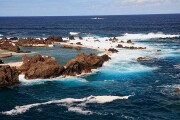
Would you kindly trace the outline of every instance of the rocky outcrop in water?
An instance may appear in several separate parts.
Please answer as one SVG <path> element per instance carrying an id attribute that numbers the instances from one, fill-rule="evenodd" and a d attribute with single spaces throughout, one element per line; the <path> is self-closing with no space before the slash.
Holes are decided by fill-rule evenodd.
<path id="1" fill-rule="evenodd" d="M 77 54 L 76 58 L 71 60 L 67 63 L 65 68 L 66 68 L 64 72 L 63 71 L 63 75 L 74 76 L 84 73 L 89 73 L 93 70 L 91 69 L 97 69 L 97 68 L 102 66 L 104 62 L 109 60 L 110 59 L 107 55 L 99 56 L 98 56 L 94 54 L 90 54 L 88 55 L 83 53 L 78 55 Z"/>
<path id="2" fill-rule="evenodd" d="M 19 47 L 15 44 L 10 42 L 11 41 L 2 41 L 0 44 L 0 49 L 11 51 L 18 53 L 22 52 L 21 51 Z"/>
<path id="3" fill-rule="evenodd" d="M 0 59 L 0 64 L 3 64 L 4 63 L 3 60 Z"/>
<path id="4" fill-rule="evenodd" d="M 29 58 L 27 56 L 23 56 L 22 58 L 23 64 L 19 69 L 21 72 L 25 74 L 25 78 L 28 79 L 39 79 L 37 78 L 41 79 L 52 78 L 60 76 L 64 69 L 64 67 L 57 63 L 55 59 L 50 57 L 44 57 L 38 54 L 33 57 Z"/>
<path id="5" fill-rule="evenodd" d="M 150 57 L 139 57 L 138 56 L 137 61 L 148 61 L 154 59 Z"/>
<path id="6" fill-rule="evenodd" d="M 139 47 L 129 46 L 131 47 L 120 45 L 122 44 L 119 44 L 115 47 L 119 48 L 132 49 L 146 49 L 146 47 Z"/>
<path id="7" fill-rule="evenodd" d="M 75 40 L 74 36 L 69 36 L 69 40 Z"/>
<path id="8" fill-rule="evenodd" d="M 74 48 L 70 45 L 64 45 L 62 46 L 61 47 L 61 48 L 68 49 L 72 49 Z"/>
<path id="9" fill-rule="evenodd" d="M 16 68 L 12 67 L 8 66 L 10 65 L 6 65 L 4 66 L 0 66 L 0 87 L 4 87 L 13 86 L 19 84 L 19 80 L 18 75 L 19 77 L 19 72 Z"/>
<path id="10" fill-rule="evenodd" d="M 107 50 L 113 53 L 115 53 L 119 52 L 119 51 L 113 48 L 109 48 L 111 49 L 109 49 Z"/>
<path id="11" fill-rule="evenodd" d="M 45 47 L 49 45 L 49 44 L 53 44 L 55 42 L 64 42 L 62 38 L 63 37 L 55 36 L 50 36 L 46 39 L 42 39 L 44 38 L 39 39 L 28 37 L 30 38 L 20 38 L 18 42 L 17 41 L 17 45 L 26 47 L 27 46 L 40 46 L 38 47 L 42 46 L 40 47 Z"/>

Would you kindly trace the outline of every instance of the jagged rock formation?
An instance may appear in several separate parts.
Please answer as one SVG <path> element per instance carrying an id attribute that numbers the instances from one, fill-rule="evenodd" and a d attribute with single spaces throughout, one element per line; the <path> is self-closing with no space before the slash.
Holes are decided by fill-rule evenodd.
<path id="1" fill-rule="evenodd" d="M 99 56 L 98 56 L 94 54 L 90 54 L 88 55 L 83 53 L 78 55 L 77 56 L 76 58 L 71 60 L 67 63 L 65 68 L 66 68 L 64 72 L 63 71 L 63 75 L 74 76 L 84 73 L 88 73 L 91 72 L 92 69 L 97 69 L 97 68 L 102 66 L 104 62 L 109 60 L 110 59 L 107 55 Z"/>
<path id="2" fill-rule="evenodd" d="M 4 65 L 6 66 L 0 66 L 0 87 L 5 87 L 12 86 L 16 85 L 20 83 L 19 80 L 18 75 L 19 77 L 19 72 L 15 67 L 11 67 L 8 65 Z"/>
<path id="3" fill-rule="evenodd" d="M 21 51 L 19 47 L 15 44 L 10 42 L 11 41 L 2 41 L 0 44 L 0 49 L 11 51 L 18 53 L 22 52 Z"/>
<path id="4" fill-rule="evenodd" d="M 37 78 L 41 79 L 52 78 L 60 76 L 64 69 L 64 67 L 57 63 L 56 60 L 50 57 L 44 57 L 38 54 L 33 57 L 29 58 L 27 56 L 23 56 L 22 58 L 23 64 L 19 69 L 21 72 L 25 74 L 25 78 L 28 79 L 39 79 Z"/>

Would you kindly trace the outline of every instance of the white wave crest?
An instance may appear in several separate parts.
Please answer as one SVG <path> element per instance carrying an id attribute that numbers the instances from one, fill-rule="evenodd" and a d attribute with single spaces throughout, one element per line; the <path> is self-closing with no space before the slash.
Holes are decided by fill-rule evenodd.
<path id="1" fill-rule="evenodd" d="M 75 81 L 80 83 L 84 83 L 89 82 L 87 80 L 80 77 L 79 76 L 73 77 L 70 76 L 65 78 L 60 77 L 49 79 L 39 79 L 27 80 L 25 79 L 25 75 L 21 74 L 20 76 L 19 74 L 19 79 L 21 83 L 21 85 L 25 86 L 34 85 L 43 84 L 48 81 L 58 81 L 62 82 Z"/>
<path id="2" fill-rule="evenodd" d="M 132 96 L 134 95 L 130 95 L 128 96 L 91 96 L 80 99 L 71 98 L 67 98 L 59 100 L 54 100 L 42 103 L 28 104 L 30 105 L 17 106 L 13 109 L 9 111 L 7 111 L 1 112 L 1 114 L 14 116 L 15 115 L 22 114 L 29 110 L 29 109 L 43 105 L 54 104 L 58 104 L 62 106 L 66 106 L 68 109 L 68 111 L 75 112 L 82 114 L 93 114 L 93 112 L 89 110 L 85 110 L 84 107 L 86 107 L 86 104 L 91 103 L 97 103 L 102 104 L 114 101 L 114 100 L 127 99 Z M 78 102 L 80 103 L 77 103 Z M 64 105 L 61 105 L 62 104 Z"/>
<path id="3" fill-rule="evenodd" d="M 180 35 L 176 35 L 166 34 L 159 32 L 158 33 L 154 33 L 142 34 L 129 34 L 127 33 L 120 37 L 119 38 L 119 39 L 124 40 L 132 39 L 133 40 L 141 39 L 142 40 L 148 39 L 161 38 L 170 38 L 179 37 Z"/>
<path id="4" fill-rule="evenodd" d="M 106 18 L 94 17 L 96 18 L 92 18 L 90 19 L 99 20 L 104 19 Z"/>
<path id="5" fill-rule="evenodd" d="M 71 32 L 68 34 L 73 35 L 77 35 L 81 32 Z"/>
<path id="6" fill-rule="evenodd" d="M 0 34 L 0 37 L 4 35 Z"/>

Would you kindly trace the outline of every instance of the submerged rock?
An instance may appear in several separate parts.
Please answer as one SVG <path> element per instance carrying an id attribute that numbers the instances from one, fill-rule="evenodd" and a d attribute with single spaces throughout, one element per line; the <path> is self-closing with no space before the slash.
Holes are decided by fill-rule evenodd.
<path id="1" fill-rule="evenodd" d="M 78 46 L 74 49 L 79 50 L 83 49 L 79 46 Z"/>
<path id="2" fill-rule="evenodd" d="M 22 58 L 23 64 L 19 69 L 21 72 L 25 74 L 25 78 L 28 79 L 39 79 L 37 78 L 41 79 L 52 78 L 60 76 L 64 69 L 64 67 L 57 63 L 56 60 L 50 57 L 44 57 L 38 54 L 33 57 L 29 58 L 27 56 L 23 56 Z"/>
<path id="3" fill-rule="evenodd" d="M 74 48 L 70 45 L 65 45 L 60 48 L 70 49 L 72 49 Z"/>
<path id="4" fill-rule="evenodd" d="M 19 80 L 18 75 L 19 77 L 19 72 L 15 67 L 11 67 L 8 65 L 4 65 L 6 66 L 0 66 L 0 87 L 5 87 L 12 86 L 16 85 L 20 83 Z"/>
<path id="5" fill-rule="evenodd" d="M 154 58 L 146 57 L 139 57 L 138 56 L 137 61 L 145 61 L 152 60 Z"/>
<path id="6" fill-rule="evenodd" d="M 4 63 L 0 58 L 0 64 L 3 64 Z"/>
<path id="7" fill-rule="evenodd" d="M 82 43 L 80 42 L 75 43 L 78 45 L 82 45 Z"/>

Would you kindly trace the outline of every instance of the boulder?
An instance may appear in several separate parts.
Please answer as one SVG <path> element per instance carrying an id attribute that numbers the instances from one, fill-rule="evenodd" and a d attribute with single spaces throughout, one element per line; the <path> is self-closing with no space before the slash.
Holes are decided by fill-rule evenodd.
<path id="1" fill-rule="evenodd" d="M 19 77 L 19 72 L 15 67 L 11 67 L 8 65 L 4 65 L 6 66 L 0 66 L 0 87 L 5 87 L 12 86 L 16 85 L 20 83 L 19 80 L 18 75 Z"/>
<path id="2" fill-rule="evenodd" d="M 21 72 L 25 74 L 25 78 L 28 79 L 43 79 L 52 78 L 60 76 L 64 69 L 64 67 L 57 63 L 56 60 L 50 57 L 44 57 L 38 54 L 30 58 L 26 57 L 28 56 L 23 56 L 22 58 L 23 64 L 19 69 Z"/>
<path id="3" fill-rule="evenodd" d="M 74 36 L 69 36 L 69 40 L 75 40 Z"/>
<path id="4" fill-rule="evenodd" d="M 152 60 L 154 58 L 146 57 L 139 57 L 138 56 L 137 61 L 145 61 Z"/>
<path id="5" fill-rule="evenodd" d="M 127 43 L 132 43 L 132 41 L 130 40 L 128 40 Z"/>
<path id="6" fill-rule="evenodd" d="M 83 38 L 81 37 L 78 38 L 81 40 L 83 40 Z"/>
<path id="7" fill-rule="evenodd" d="M 0 59 L 0 64 L 3 64 L 4 63 L 3 60 Z"/>
<path id="8" fill-rule="evenodd" d="M 77 42 L 76 44 L 78 45 L 82 45 L 81 42 Z"/>
<path id="9" fill-rule="evenodd" d="M 63 37 L 57 36 L 49 36 L 46 40 L 46 41 L 50 40 L 48 41 L 57 42 L 64 42 L 62 38 Z"/>
<path id="10" fill-rule="evenodd" d="M 123 48 L 123 45 L 119 44 L 118 44 L 117 48 Z"/>
<path id="11" fill-rule="evenodd" d="M 109 48 L 111 49 L 109 49 L 107 50 L 113 53 L 115 53 L 119 52 L 119 51 L 113 48 Z"/>

